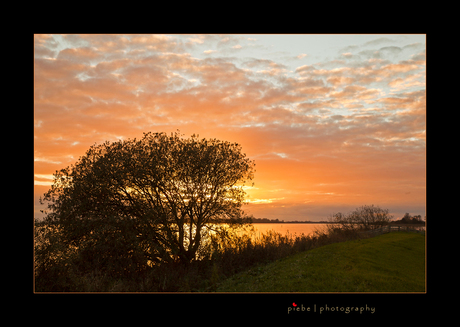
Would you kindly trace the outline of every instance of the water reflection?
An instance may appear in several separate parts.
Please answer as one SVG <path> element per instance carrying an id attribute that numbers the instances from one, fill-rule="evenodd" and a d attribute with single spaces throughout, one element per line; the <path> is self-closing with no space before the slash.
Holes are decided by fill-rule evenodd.
<path id="1" fill-rule="evenodd" d="M 284 236 L 289 234 L 290 235 L 295 235 L 299 236 L 303 234 L 307 236 L 315 232 L 315 230 L 323 230 L 326 226 L 326 224 L 302 223 L 287 223 L 289 224 L 283 223 L 258 223 L 253 225 L 255 230 L 256 236 L 260 236 L 270 230 L 279 233 Z"/>

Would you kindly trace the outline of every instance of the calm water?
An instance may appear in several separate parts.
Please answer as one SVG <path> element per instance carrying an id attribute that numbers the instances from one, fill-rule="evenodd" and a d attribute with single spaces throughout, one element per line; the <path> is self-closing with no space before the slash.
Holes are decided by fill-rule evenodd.
<path id="1" fill-rule="evenodd" d="M 288 224 L 282 223 L 257 223 L 253 224 L 257 237 L 261 234 L 265 233 L 269 230 L 273 230 L 273 231 L 281 233 L 282 235 L 291 234 L 295 234 L 299 235 L 303 233 L 303 234 L 308 235 L 312 233 L 317 229 L 322 229 L 327 226 L 324 224 L 315 224 L 309 223 L 311 224 L 299 223 L 300 224 L 292 223 Z"/>
<path id="2" fill-rule="evenodd" d="M 253 225 L 256 232 L 255 236 L 259 236 L 264 233 L 265 233 L 269 230 L 273 230 L 282 234 L 282 235 L 291 234 L 295 234 L 299 235 L 303 233 L 307 236 L 313 233 L 317 229 L 321 230 L 326 228 L 326 224 L 319 224 L 309 223 L 311 224 L 300 223 L 296 224 L 296 223 L 287 224 L 283 223 L 257 223 Z M 419 230 L 425 230 L 425 226 L 409 226 L 412 228 Z"/>

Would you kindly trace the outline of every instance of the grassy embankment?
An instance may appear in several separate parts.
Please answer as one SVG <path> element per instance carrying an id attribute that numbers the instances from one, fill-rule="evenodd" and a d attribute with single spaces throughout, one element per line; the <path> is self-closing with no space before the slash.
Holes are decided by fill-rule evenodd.
<path id="1" fill-rule="evenodd" d="M 292 255 L 268 264 L 258 266 L 237 274 L 220 283 L 217 292 L 425 292 L 425 236 L 420 234 L 403 232 L 393 232 L 375 237 L 331 244 Z"/>

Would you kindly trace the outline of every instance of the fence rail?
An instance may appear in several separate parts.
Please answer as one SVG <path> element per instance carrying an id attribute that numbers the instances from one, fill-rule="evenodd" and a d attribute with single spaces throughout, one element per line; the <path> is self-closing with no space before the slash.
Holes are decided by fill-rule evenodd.
<path id="1" fill-rule="evenodd" d="M 378 235 L 391 232 L 392 231 L 404 231 L 420 233 L 425 234 L 425 230 L 419 230 L 414 227 L 410 226 L 396 226 L 389 225 L 374 229 L 373 229 L 363 232 L 364 233 L 370 234 L 376 236 L 374 235 Z"/>

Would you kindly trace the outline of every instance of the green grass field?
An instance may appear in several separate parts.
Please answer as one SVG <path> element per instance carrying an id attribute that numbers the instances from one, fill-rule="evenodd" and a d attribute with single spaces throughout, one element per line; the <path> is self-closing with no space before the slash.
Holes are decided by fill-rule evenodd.
<path id="1" fill-rule="evenodd" d="M 293 255 L 265 265 L 261 265 L 233 276 L 222 282 L 216 290 L 218 292 L 425 292 L 425 235 L 416 233 L 398 232 L 393 232 L 370 238 L 332 244 Z"/>

